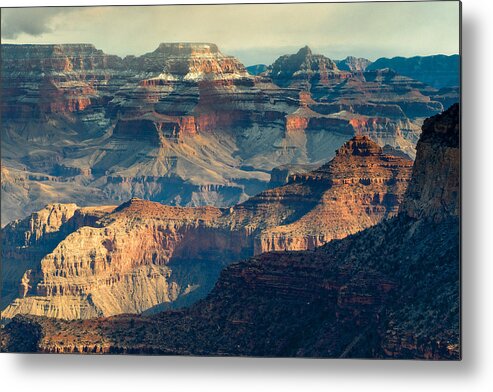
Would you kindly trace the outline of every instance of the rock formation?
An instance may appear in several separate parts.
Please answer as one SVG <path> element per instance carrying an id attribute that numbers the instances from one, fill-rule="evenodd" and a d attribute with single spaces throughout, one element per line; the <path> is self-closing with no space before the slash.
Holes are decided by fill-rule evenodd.
<path id="1" fill-rule="evenodd" d="M 418 158 L 413 170 L 413 177 L 408 189 L 405 202 L 400 208 L 413 218 L 432 217 L 439 220 L 448 215 L 458 216 L 460 212 L 460 166 L 456 163 L 460 161 L 460 151 L 459 146 L 460 140 L 459 105 L 455 104 L 444 114 L 437 115 L 426 120 L 423 125 L 423 131 L 418 146 Z"/>
<path id="2" fill-rule="evenodd" d="M 112 87 L 116 78 L 123 68 L 121 60 L 118 56 L 107 55 L 90 44 L 38 45 L 16 45 L 4 44 L 2 48 L 2 114 L 3 120 L 20 118 L 24 120 L 41 119 L 52 114 L 61 113 L 87 112 L 87 117 L 94 116 L 93 120 L 105 121 L 101 112 L 91 110 L 103 104 L 105 91 L 108 95 L 111 90 L 115 90 L 117 86 Z M 41 134 L 31 136 L 40 138 L 50 136 Z"/>
<path id="3" fill-rule="evenodd" d="M 265 228 L 255 239 L 255 254 L 263 253 L 268 251 L 312 249 L 332 240 L 345 237 L 377 223 L 396 214 L 409 180 L 412 160 L 384 154 L 382 148 L 365 136 L 356 136 L 341 147 L 332 161 L 311 172 L 293 174 L 289 177 L 287 185 L 262 192 L 234 209 L 237 216 L 243 214 L 245 208 L 251 214 L 246 221 L 250 224 L 260 219 Z M 293 204 L 300 206 L 292 211 L 293 217 L 284 218 Z M 276 224 L 269 224 L 274 217 Z M 304 215 L 298 215 L 302 210 Z"/>
<path id="4" fill-rule="evenodd" d="M 459 95 L 457 90 L 438 91 L 434 88 L 388 69 L 372 68 L 361 59 L 347 58 L 347 62 L 355 64 L 352 71 L 348 65 L 343 65 L 347 70 L 340 69 L 335 62 L 322 55 L 316 55 L 307 47 L 303 47 L 297 54 L 281 56 L 266 73 L 274 82 L 280 86 L 305 90 L 305 94 L 309 93 L 310 100 L 305 100 L 305 107 L 290 115 L 299 117 L 298 123 L 303 124 L 301 119 L 313 123 L 314 127 L 330 128 L 347 125 L 357 134 L 367 135 L 382 146 L 387 144 L 402 150 L 413 158 L 415 154 L 414 147 L 419 137 L 421 120 L 445 109 L 452 103 L 457 101 Z M 345 64 L 343 60 L 340 64 Z"/>
<path id="5" fill-rule="evenodd" d="M 350 72 L 339 69 L 334 61 L 303 48 L 297 54 L 282 56 L 264 73 L 253 77 L 236 58 L 222 54 L 215 44 L 204 43 L 168 43 L 147 54 L 122 58 L 106 54 L 88 44 L 44 45 L 2 45 L 2 201 L 2 225 L 54 202 L 76 202 L 80 205 L 117 204 L 134 197 L 180 206 L 214 205 L 225 208 L 234 205 L 270 187 L 270 172 L 276 167 L 287 165 L 319 165 L 331 159 L 335 150 L 354 135 L 366 135 L 382 146 L 387 144 L 413 157 L 423 118 L 440 112 L 444 106 L 457 100 L 457 90 L 440 91 L 390 71 Z"/>
<path id="6" fill-rule="evenodd" d="M 338 68 L 345 71 L 358 72 L 364 72 L 367 68 L 372 62 L 365 58 L 357 58 L 353 56 L 349 56 L 344 59 L 335 61 Z"/>
<path id="7" fill-rule="evenodd" d="M 69 319 L 87 318 L 125 313 L 138 313 L 192 303 L 207 294 L 215 282 L 221 269 L 229 263 L 272 250 L 297 250 L 312 249 L 335 239 L 346 237 L 396 214 L 411 174 L 412 160 L 383 153 L 382 148 L 365 136 L 355 136 L 338 150 L 334 159 L 316 170 L 288 175 L 285 185 L 262 192 L 243 203 L 228 209 L 209 207 L 188 208 L 167 206 L 134 198 L 118 207 L 78 208 L 75 204 L 50 206 L 26 219 L 7 225 L 3 232 L 2 260 L 6 270 L 13 272 L 5 274 L 3 318 L 11 318 L 16 314 L 30 314 Z"/>
<path id="8" fill-rule="evenodd" d="M 351 77 L 351 73 L 339 70 L 335 62 L 322 55 L 314 54 L 307 45 L 299 50 L 296 54 L 282 56 L 275 61 L 268 73 L 275 83 L 282 87 L 298 87 L 305 90 L 309 90 L 314 86 L 327 84 L 334 80 L 343 80 Z"/>
<path id="9" fill-rule="evenodd" d="M 2 229 L 2 299 L 1 303 L 2 309 L 17 297 L 24 297 L 30 292 L 35 280 L 35 273 L 39 268 L 40 262 L 44 257 L 55 249 L 59 242 L 72 232 L 83 226 L 93 226 L 96 221 L 115 207 L 111 206 L 89 207 L 80 208 L 73 204 L 52 204 L 22 220 L 14 221 Z"/>
<path id="10" fill-rule="evenodd" d="M 57 321 L 52 319 L 18 316 L 1 331 L 1 347 L 6 351 L 76 352 L 83 353 L 135 353 L 189 355 L 229 355 L 452 359 L 460 359 L 459 310 L 459 218 L 457 209 L 458 195 L 452 185 L 456 183 L 460 164 L 457 139 L 458 107 L 454 107 L 443 114 L 426 122 L 418 152 L 410 190 L 398 216 L 339 241 L 333 241 L 313 251 L 267 253 L 225 268 L 212 292 L 205 299 L 185 310 L 164 312 L 150 317 L 128 315 L 84 321 Z M 436 210 L 436 194 L 429 192 L 427 181 L 422 176 L 438 175 L 444 209 Z M 362 151 L 356 142 L 346 148 L 354 154 Z"/>

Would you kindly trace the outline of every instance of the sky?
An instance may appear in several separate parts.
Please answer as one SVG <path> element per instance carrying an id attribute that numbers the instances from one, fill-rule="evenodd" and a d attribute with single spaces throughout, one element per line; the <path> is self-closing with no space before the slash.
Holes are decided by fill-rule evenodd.
<path id="1" fill-rule="evenodd" d="M 246 65 L 262 63 L 270 64 L 281 55 L 296 52 L 300 47 L 308 45 L 314 53 L 323 54 L 333 59 L 341 59 L 349 55 L 375 60 L 380 57 L 427 55 L 436 54 L 454 54 L 459 52 L 459 3 L 454 1 L 436 1 L 430 2 L 287 4 L 152 6 L 1 8 L 1 43 L 90 43 L 107 53 L 121 56 L 142 54 L 153 51 L 162 42 L 207 42 L 216 43 L 223 53 L 236 56 Z"/>

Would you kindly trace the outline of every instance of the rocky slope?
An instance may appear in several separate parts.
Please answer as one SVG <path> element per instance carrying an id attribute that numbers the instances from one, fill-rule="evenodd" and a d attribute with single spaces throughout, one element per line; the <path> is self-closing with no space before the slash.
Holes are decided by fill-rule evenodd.
<path id="1" fill-rule="evenodd" d="M 390 68 L 398 73 L 420 81 L 438 89 L 449 87 L 458 87 L 460 84 L 460 60 L 459 55 L 433 55 L 431 56 L 417 56 L 409 58 L 400 57 L 388 58 L 379 58 L 367 67 L 368 70 L 374 70 L 386 68 Z"/>
<path id="2" fill-rule="evenodd" d="M 11 222 L 19 218 L 19 215 L 25 215 L 32 211 L 38 211 L 42 209 L 47 205 L 55 202 L 62 203 L 74 203 L 78 205 L 101 205 L 108 202 L 108 197 L 104 194 L 102 190 L 88 184 L 88 181 L 80 176 L 57 176 L 39 172 L 33 172 L 23 169 L 18 169 L 6 166 L 1 162 L 1 195 L 2 199 L 1 220 L 2 227 Z"/>
<path id="3" fill-rule="evenodd" d="M 265 191 L 234 207 L 227 209 L 208 207 L 188 208 L 167 206 L 134 198 L 118 207 L 78 208 L 75 204 L 50 206 L 27 219 L 9 224 L 2 232 L 2 258 L 6 271 L 4 289 L 3 318 L 11 318 L 16 314 L 31 314 L 72 319 L 127 313 L 135 313 L 188 304 L 207 294 L 217 279 L 220 270 L 231 262 L 272 250 L 300 250 L 309 249 L 362 230 L 396 214 L 411 175 L 412 160 L 383 153 L 382 148 L 365 136 L 356 136 L 342 146 L 333 160 L 313 171 L 290 174 L 285 185 Z M 31 223 L 41 221 L 51 224 L 49 230 Z M 60 209 L 71 212 L 58 217 Z M 32 237 L 39 238 L 37 242 L 26 241 Z"/>
<path id="4" fill-rule="evenodd" d="M 223 54 L 213 43 L 173 43 L 160 45 L 155 51 L 139 56 L 118 57 L 106 54 L 88 44 L 50 45 L 2 45 L 2 200 L 2 225 L 42 208 L 46 203 L 75 201 L 82 205 L 117 204 L 134 197 L 183 206 L 213 205 L 223 207 L 241 202 L 271 186 L 270 173 L 276 167 L 286 165 L 320 165 L 333 157 L 335 150 L 354 135 L 367 135 L 382 146 L 388 144 L 414 157 L 414 149 L 424 117 L 437 113 L 457 97 L 457 91 L 439 91 L 391 72 L 378 71 L 354 73 L 340 70 L 334 61 L 303 48 L 297 54 L 282 56 L 261 76 L 252 76 L 237 59 Z"/>
<path id="5" fill-rule="evenodd" d="M 187 309 L 161 313 L 151 317 L 127 316 L 70 322 L 44 318 L 16 317 L 1 333 L 2 348 L 6 351 L 76 352 L 87 353 L 131 353 L 164 354 L 344 357 L 387 358 L 460 359 L 459 310 L 459 225 L 457 186 L 460 162 L 458 137 L 459 109 L 455 106 L 443 114 L 427 121 L 420 144 L 410 189 L 399 215 L 375 226 L 339 241 L 334 241 L 314 251 L 267 253 L 224 269 L 214 289 L 207 298 Z M 436 209 L 436 195 L 429 192 L 427 176 L 431 173 L 438 179 L 435 187 L 442 190 L 442 203 L 446 208 Z"/>

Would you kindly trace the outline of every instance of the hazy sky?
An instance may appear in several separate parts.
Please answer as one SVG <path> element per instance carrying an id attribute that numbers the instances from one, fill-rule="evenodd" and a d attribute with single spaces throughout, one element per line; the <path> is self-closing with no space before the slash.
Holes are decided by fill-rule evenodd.
<path id="1" fill-rule="evenodd" d="M 313 51 L 337 59 L 352 55 L 372 59 L 384 57 L 459 53 L 459 3 L 454 1 L 431 2 L 397 3 L 293 4 L 176 6 L 64 7 L 38 8 L 2 8 L 1 23 L 1 33 L 2 43 L 91 43 L 108 53 L 123 56 L 130 54 L 138 55 L 155 50 L 160 42 L 210 42 L 218 44 L 223 53 L 237 56 L 246 65 L 261 63 L 271 64 L 279 55 L 293 52 L 305 45 L 309 45 Z"/>

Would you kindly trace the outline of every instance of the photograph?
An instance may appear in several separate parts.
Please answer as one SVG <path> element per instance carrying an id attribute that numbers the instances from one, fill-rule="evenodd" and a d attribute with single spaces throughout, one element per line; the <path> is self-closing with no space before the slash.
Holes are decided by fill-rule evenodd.
<path id="1" fill-rule="evenodd" d="M 46 6 L 1 7 L 1 254 L 0 353 L 168 356 L 458 361 L 462 360 L 461 251 L 461 121 L 462 105 L 461 42 L 462 5 L 459 1 L 369 2 Z"/>

